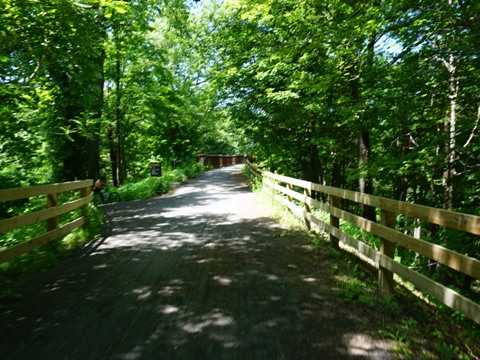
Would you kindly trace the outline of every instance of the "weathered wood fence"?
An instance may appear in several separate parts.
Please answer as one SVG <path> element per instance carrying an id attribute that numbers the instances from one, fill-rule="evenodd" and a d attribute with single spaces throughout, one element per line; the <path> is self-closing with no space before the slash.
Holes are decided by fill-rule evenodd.
<path id="1" fill-rule="evenodd" d="M 60 216 L 86 205 L 92 200 L 93 195 L 91 192 L 93 180 L 83 180 L 71 182 L 22 188 L 6 189 L 0 190 L 0 202 L 6 202 L 30 198 L 38 196 L 45 196 L 45 209 L 37 211 L 20 216 L 0 220 L 0 233 L 4 233 L 36 223 L 45 221 L 46 224 L 44 233 L 32 239 L 20 243 L 11 247 L 0 249 L 0 263 L 11 260 L 40 246 L 66 235 L 86 222 L 86 216 L 82 215 L 74 220 L 60 226 L 59 221 Z M 73 191 L 78 192 L 79 198 L 63 204 L 58 204 L 58 194 L 69 191 Z"/>
<path id="2" fill-rule="evenodd" d="M 246 163 L 245 162 L 246 159 L 251 159 L 250 155 L 228 155 L 206 154 L 198 154 L 197 157 L 197 162 L 201 163 L 202 165 L 209 166 L 216 168 Z"/>
<path id="3" fill-rule="evenodd" d="M 371 260 L 379 268 L 379 290 L 384 293 L 392 293 L 394 288 L 393 274 L 396 274 L 422 291 L 432 296 L 451 308 L 480 324 L 480 305 L 455 291 L 423 275 L 394 260 L 395 246 L 401 246 L 476 279 L 480 279 L 480 261 L 449 249 L 411 236 L 395 229 L 397 215 L 401 214 L 448 228 L 462 231 L 480 236 L 480 216 L 458 213 L 389 199 L 314 183 L 259 170 L 248 161 L 246 162 L 252 173 L 277 192 L 276 198 L 304 221 L 309 229 L 312 223 L 329 234 L 331 245 L 337 248 L 341 242 Z M 341 209 L 341 199 L 374 207 L 380 210 L 381 216 L 380 224 Z M 342 231 L 339 225 L 341 220 L 348 222 L 380 238 L 380 245 L 378 250 Z M 330 215 L 328 223 L 311 214 L 314 207 Z M 323 194 L 329 201 L 323 202 L 312 198 L 312 191 Z"/>

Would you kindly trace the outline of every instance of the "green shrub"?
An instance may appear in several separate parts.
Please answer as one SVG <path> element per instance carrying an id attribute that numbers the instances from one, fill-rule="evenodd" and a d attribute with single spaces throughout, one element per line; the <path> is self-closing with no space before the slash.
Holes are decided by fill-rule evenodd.
<path id="1" fill-rule="evenodd" d="M 119 194 L 122 201 L 127 201 L 145 199 L 164 194 L 169 191 L 171 182 L 177 182 L 184 183 L 188 180 L 186 179 L 195 177 L 202 173 L 204 169 L 202 165 L 197 163 L 191 163 L 193 164 L 188 164 L 181 168 L 171 169 L 165 168 L 161 177 L 149 177 L 139 181 L 123 185 L 116 190 Z"/>

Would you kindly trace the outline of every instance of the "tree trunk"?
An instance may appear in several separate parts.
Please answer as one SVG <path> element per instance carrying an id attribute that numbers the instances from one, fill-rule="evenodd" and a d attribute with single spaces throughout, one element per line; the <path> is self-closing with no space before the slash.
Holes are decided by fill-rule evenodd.
<path id="1" fill-rule="evenodd" d="M 447 136 L 445 162 L 442 183 L 443 187 L 444 205 L 444 209 L 449 210 L 453 210 L 453 194 L 454 190 L 453 185 L 453 179 L 456 174 L 455 164 L 456 152 L 456 133 L 457 111 L 457 101 L 459 88 L 458 81 L 456 74 L 456 68 L 453 54 L 450 54 L 449 59 L 443 61 L 446 68 L 449 73 L 449 96 L 450 104 L 449 115 L 445 122 L 445 129 Z"/>
<path id="2" fill-rule="evenodd" d="M 89 162 L 87 172 L 87 177 L 93 179 L 98 178 L 100 174 L 100 140 L 101 120 L 103 111 L 104 89 L 104 69 L 105 57 L 106 55 L 103 49 L 96 60 L 97 69 L 99 73 L 97 84 L 96 100 L 94 106 L 94 112 L 92 119 L 96 120 L 95 124 L 91 132 L 88 149 L 89 157 Z"/>
<path id="3" fill-rule="evenodd" d="M 121 139 L 121 119 L 122 115 L 121 104 L 122 97 L 121 80 L 121 59 L 118 40 L 116 46 L 116 68 L 115 81 L 116 93 L 115 102 L 115 123 L 114 130 L 112 136 L 113 140 L 112 144 L 113 150 L 110 151 L 112 163 L 112 175 L 114 186 L 118 186 L 122 184 L 123 181 L 122 176 L 122 162 Z"/>
<path id="4" fill-rule="evenodd" d="M 117 147 L 115 144 L 115 135 L 114 137 L 115 131 L 114 126 L 110 125 L 109 125 L 107 129 L 107 136 L 109 147 L 109 151 L 111 167 L 111 171 L 113 183 L 114 187 L 119 185 L 118 180 L 116 175 L 118 166 L 117 165 L 117 158 L 118 160 L 117 151 Z"/>
<path id="5" fill-rule="evenodd" d="M 368 129 L 364 128 L 362 132 L 358 142 L 359 160 L 359 165 L 361 169 L 368 163 L 370 156 L 370 138 Z M 373 192 L 373 182 L 370 176 L 367 174 L 362 173 L 359 179 L 359 188 L 361 193 L 372 194 Z M 367 205 L 362 205 L 362 215 L 363 217 L 372 221 L 376 221 L 375 208 Z"/>
<path id="6" fill-rule="evenodd" d="M 360 172 L 358 182 L 359 180 L 359 188 L 360 192 L 368 194 L 373 194 L 373 181 L 367 167 L 371 157 L 370 136 L 369 124 L 372 116 L 372 109 L 365 109 L 362 115 L 363 119 L 360 120 L 359 134 L 357 139 L 358 153 L 358 163 Z M 365 88 L 373 88 L 375 77 L 373 73 L 374 67 L 374 50 L 376 34 L 374 33 L 369 36 L 367 47 L 367 57 L 365 63 L 365 69 L 366 67 L 364 83 Z M 360 104 L 362 99 L 359 79 L 357 78 L 351 82 L 352 97 L 355 103 Z M 362 205 L 362 216 L 367 219 L 372 221 L 376 221 L 376 217 L 375 208 L 367 205 Z M 378 1 L 373 6 L 379 6 Z"/>
<path id="7" fill-rule="evenodd" d="M 342 169 L 341 162 L 337 159 L 335 159 L 333 163 L 332 170 L 332 182 L 331 186 L 336 187 L 341 187 L 342 183 L 342 176 L 341 167 Z"/>

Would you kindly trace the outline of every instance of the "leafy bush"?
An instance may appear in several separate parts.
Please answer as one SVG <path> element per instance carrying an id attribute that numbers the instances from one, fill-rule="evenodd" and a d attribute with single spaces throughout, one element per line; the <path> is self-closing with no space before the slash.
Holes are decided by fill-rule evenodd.
<path id="1" fill-rule="evenodd" d="M 163 194 L 169 191 L 172 182 L 186 183 L 186 179 L 195 177 L 202 173 L 204 169 L 202 165 L 198 163 L 185 164 L 182 168 L 171 169 L 165 168 L 161 177 L 151 177 L 135 182 L 126 184 L 116 189 L 119 194 L 122 201 L 127 201 L 145 199 Z"/>
<path id="2" fill-rule="evenodd" d="M 138 182 L 126 184 L 120 187 L 116 190 L 119 194 L 122 201 L 129 201 L 139 199 L 144 199 L 149 198 L 162 193 L 165 191 L 166 186 L 163 178 L 150 177 L 150 178 L 145 179 Z"/>

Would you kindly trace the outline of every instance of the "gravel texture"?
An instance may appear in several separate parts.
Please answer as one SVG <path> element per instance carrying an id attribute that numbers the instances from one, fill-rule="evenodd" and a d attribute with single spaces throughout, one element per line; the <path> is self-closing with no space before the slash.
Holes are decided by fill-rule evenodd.
<path id="1" fill-rule="evenodd" d="M 211 170 L 162 197 L 103 206 L 107 219 L 103 238 L 64 260 L 54 268 L 21 281 L 17 290 L 23 296 L 9 304 L 7 310 L 1 314 L 0 331 L 0 359 L 318 359 L 394 359 L 393 344 L 378 336 L 378 326 L 366 312 L 358 311 L 356 304 L 338 300 L 333 289 L 337 282 L 330 266 L 317 251 L 306 251 L 306 240 L 287 232 L 271 219 L 268 211 L 249 190 L 240 166 Z"/>

